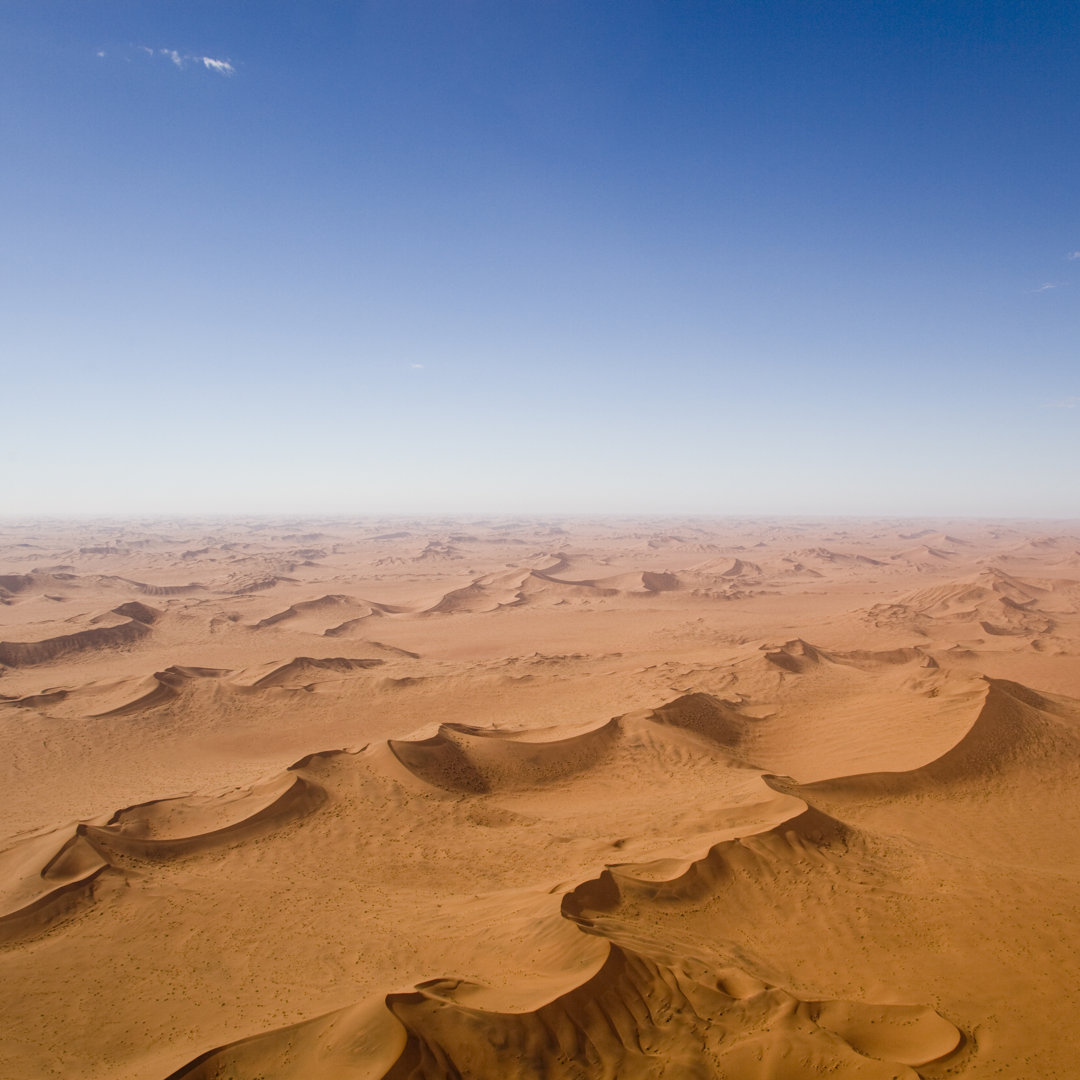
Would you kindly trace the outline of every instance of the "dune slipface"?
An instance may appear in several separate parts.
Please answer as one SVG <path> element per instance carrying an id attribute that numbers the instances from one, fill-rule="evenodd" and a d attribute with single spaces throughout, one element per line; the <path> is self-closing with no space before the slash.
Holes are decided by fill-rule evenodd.
<path id="1" fill-rule="evenodd" d="M 1080 912 L 1080 526 L 926 521 L 384 520 L 0 526 L 0 950 L 0 1077 L 120 1080 L 465 1080 L 621 1078 L 1074 1078 Z"/>

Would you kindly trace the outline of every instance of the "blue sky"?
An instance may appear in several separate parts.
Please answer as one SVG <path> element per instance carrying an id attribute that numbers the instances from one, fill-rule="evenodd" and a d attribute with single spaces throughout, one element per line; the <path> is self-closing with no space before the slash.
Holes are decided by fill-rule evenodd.
<path id="1" fill-rule="evenodd" d="M 1072 3 L 880 3 L 497 0 L 357 0 L 351 3 L 6 1 L 0 5 L 0 194 L 4 209 L 1 299 L 0 514 L 495 512 L 1080 516 L 1080 7 Z"/>

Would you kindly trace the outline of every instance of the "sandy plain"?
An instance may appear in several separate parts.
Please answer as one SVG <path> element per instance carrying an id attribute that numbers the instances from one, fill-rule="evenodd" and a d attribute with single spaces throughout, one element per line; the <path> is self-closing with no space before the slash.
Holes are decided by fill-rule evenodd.
<path id="1" fill-rule="evenodd" d="M 0 524 L 0 1078 L 116 1080 L 550 1078 L 1075 1077 L 1080 982 L 1080 527 L 1075 521 L 379 520 Z"/>

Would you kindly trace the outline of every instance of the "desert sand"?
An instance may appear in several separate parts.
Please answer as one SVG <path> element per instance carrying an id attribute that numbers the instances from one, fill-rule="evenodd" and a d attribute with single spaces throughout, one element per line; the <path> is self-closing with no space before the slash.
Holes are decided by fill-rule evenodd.
<path id="1" fill-rule="evenodd" d="M 0 1076 L 6 1080 L 334 1080 L 502 1078 L 1076 1078 L 1080 978 L 1080 522 L 520 519 L 28 523 L 0 523 Z"/>

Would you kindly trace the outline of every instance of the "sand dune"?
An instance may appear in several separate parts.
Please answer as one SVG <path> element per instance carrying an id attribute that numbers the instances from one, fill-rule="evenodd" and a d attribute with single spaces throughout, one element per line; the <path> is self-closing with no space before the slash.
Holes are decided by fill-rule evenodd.
<path id="1" fill-rule="evenodd" d="M 107 871 L 122 878 L 137 860 L 171 858 L 255 838 L 316 810 L 326 798 L 321 787 L 291 772 L 269 782 L 215 796 L 186 796 L 159 800 L 118 810 L 103 823 L 82 822 L 71 832 L 50 833 L 17 843 L 0 854 L 0 867 L 6 887 L 0 903 L 0 942 L 38 931 L 92 904 L 100 876 Z"/>
<path id="2" fill-rule="evenodd" d="M 114 591 L 133 592 L 156 597 L 181 596 L 202 590 L 204 586 L 194 583 L 182 585 L 157 585 L 131 580 L 116 575 L 78 574 L 55 568 L 50 570 L 35 570 L 25 574 L 11 575 L 0 575 L 0 597 L 9 598 L 28 593 L 42 593 L 63 594 L 73 591 Z"/>
<path id="3" fill-rule="evenodd" d="M 320 616 L 328 612 L 334 613 L 331 617 L 340 615 L 341 608 L 353 608 L 357 603 L 344 595 L 327 595 L 308 601 L 304 601 L 291 605 L 282 611 L 262 619 L 253 625 L 257 630 L 289 620 L 295 620 L 309 615 Z"/>
<path id="4" fill-rule="evenodd" d="M 354 626 L 362 619 L 400 613 L 409 609 L 400 608 L 371 601 L 355 599 L 344 595 L 327 595 L 310 600 L 298 602 L 253 624 L 255 629 L 263 629 L 287 622 L 289 631 L 321 634 L 329 636 L 340 636 L 344 633 L 343 628 Z"/>
<path id="5" fill-rule="evenodd" d="M 0 942 L 10 941 L 30 933 L 39 932 L 50 924 L 92 904 L 99 880 L 109 863 L 80 835 L 50 833 L 15 845 L 0 853 L 0 871 L 3 875 L 4 888 L 0 896 Z"/>
<path id="6" fill-rule="evenodd" d="M 485 1012 L 456 1001 L 469 990 L 458 982 L 437 981 L 387 998 L 385 1017 L 359 1008 L 314 1021 L 277 1036 L 223 1047 L 203 1061 L 173 1073 L 169 1080 L 203 1080 L 231 1069 L 247 1074 L 268 1066 L 285 1078 L 303 1076 L 303 1066 L 277 1064 L 298 1046 L 300 1061 L 318 1060 L 325 1076 L 387 1078 L 460 1076 L 553 1077 L 607 1076 L 646 1077 L 668 1074 L 690 1077 L 778 1075 L 809 1078 L 840 1069 L 844 1075 L 872 1078 L 916 1077 L 909 1067 L 945 1057 L 962 1037 L 957 1029 L 930 1009 L 900 1006 L 871 1006 L 838 1001 L 806 1002 L 733 971 L 719 980 L 612 946 L 602 968 L 584 985 L 527 1014 Z"/>
<path id="7" fill-rule="evenodd" d="M 957 557 L 957 553 L 955 551 L 940 547 L 931 546 L 927 544 L 920 544 L 915 547 L 906 549 L 890 556 L 891 560 L 896 561 L 901 560 L 913 566 L 933 566 Z"/>
<path id="8" fill-rule="evenodd" d="M 711 560 L 693 565 L 690 569 L 694 574 L 714 574 L 720 577 L 728 578 L 747 577 L 760 577 L 764 571 L 759 564 L 739 558 L 732 558 Z"/>
<path id="9" fill-rule="evenodd" d="M 1074 776 L 1080 763 L 1080 729 L 1077 725 L 1077 703 L 1067 700 L 1052 700 L 1020 684 L 1006 680 L 986 679 L 987 687 L 984 704 L 971 728 L 959 743 L 940 757 L 917 769 L 905 772 L 869 774 L 847 777 L 838 782 L 840 791 L 883 792 L 895 798 L 920 790 L 959 785 L 982 791 L 989 777 L 999 781 L 1010 774 L 1018 774 L 1022 784 L 1028 780 L 1027 768 L 1037 765 L 1039 775 L 1045 777 L 1046 769 L 1063 770 Z M 829 791 L 836 786 L 822 782 Z"/>
<path id="10" fill-rule="evenodd" d="M 240 595 L 269 590 L 283 584 L 294 584 L 298 579 L 279 575 L 250 578 L 246 576 L 222 586 L 222 591 Z"/>
<path id="11" fill-rule="evenodd" d="M 981 634 L 1038 636 L 1052 634 L 1062 616 L 1068 621 L 1080 608 L 1080 589 L 1074 579 L 1021 577 L 992 566 L 961 578 L 953 578 L 938 584 L 903 595 L 888 603 L 877 603 L 867 611 L 867 619 L 878 628 L 890 623 L 929 638 L 947 633 L 975 638 Z"/>
<path id="12" fill-rule="evenodd" d="M 377 658 L 362 659 L 342 658 L 324 658 L 298 657 L 280 666 L 276 666 L 249 684 L 253 689 L 264 689 L 270 687 L 302 688 L 307 689 L 320 677 L 325 678 L 327 672 L 345 674 L 381 665 L 384 661 Z"/>
<path id="13" fill-rule="evenodd" d="M 856 650 L 848 652 L 826 651 L 801 639 L 795 639 L 775 648 L 764 647 L 764 660 L 788 673 L 799 674 L 826 664 L 876 668 L 885 665 L 915 663 L 924 668 L 938 668 L 937 660 L 918 646 L 877 651 L 865 650 Z"/>
<path id="14" fill-rule="evenodd" d="M 771 830 L 717 845 L 674 880 L 643 881 L 615 868 L 565 894 L 561 914 L 588 933 L 614 938 L 600 970 L 578 985 L 530 1011 L 502 1012 L 472 1004 L 484 991 L 454 978 L 421 983 L 412 993 L 389 993 L 384 1004 L 399 1026 L 374 1019 L 371 1011 L 346 1011 L 285 1031 L 221 1047 L 171 1075 L 192 1078 L 217 1076 L 229 1068 L 243 1075 L 299 1041 L 330 1075 L 412 1076 L 581 1075 L 652 1076 L 660 1065 L 686 1075 L 768 1076 L 783 1061 L 786 1076 L 813 1078 L 824 1070 L 869 1077 L 917 1076 L 913 1069 L 952 1056 L 967 1040 L 956 1026 L 927 1005 L 804 998 L 727 958 L 722 966 L 654 941 L 646 943 L 609 920 L 627 908 L 689 906 L 711 910 L 737 876 L 765 883 L 775 878 L 777 859 L 803 873 L 815 873 L 852 848 L 869 846 L 858 831 L 810 806 Z M 403 743 L 393 747 L 397 759 L 439 786 L 477 793 L 493 789 L 483 776 L 477 762 L 526 786 L 558 780 L 571 764 L 577 770 L 602 766 L 626 719 L 570 739 L 527 743 L 512 737 L 448 730 L 423 743 L 405 744 L 415 756 L 403 758 Z M 725 744 L 738 743 L 746 722 L 733 722 L 730 708 L 712 699 L 681 699 L 650 713 L 650 720 L 704 729 Z M 1001 688 L 994 686 L 971 731 L 942 759 L 904 777 L 909 780 L 938 773 L 974 775 L 969 759 L 984 762 L 985 729 L 1000 725 Z M 374 1027 L 383 1050 L 401 1048 L 395 1061 L 368 1053 Z M 364 1048 L 357 1057 L 337 1049 L 343 1045 Z M 1011 686 L 1010 701 L 1031 693 Z M 336 1032 L 335 1046 L 326 1047 L 326 1029 Z"/>
<path id="15" fill-rule="evenodd" d="M 468 585 L 448 592 L 432 606 L 426 609 L 426 614 L 451 614 L 461 612 L 487 612 L 522 602 L 521 588 L 531 572 L 513 571 L 507 574 L 486 575 L 476 579 Z"/>
<path id="16" fill-rule="evenodd" d="M 545 570 L 512 571 L 478 578 L 468 585 L 445 594 L 438 602 L 426 609 L 426 614 L 448 614 L 464 612 L 486 612 L 533 603 L 563 603 L 569 600 L 599 600 L 625 595 L 647 597 L 681 588 L 678 576 L 669 572 L 636 571 L 599 578 L 574 580 L 555 576 L 553 568 Z"/>
<path id="17" fill-rule="evenodd" d="M 222 669 L 211 669 L 184 667 L 175 665 L 160 672 L 154 672 L 150 678 L 150 688 L 129 701 L 95 714 L 100 717 L 117 716 L 132 714 L 142 714 L 148 710 L 175 700 L 192 681 L 198 679 L 218 679 L 228 673 Z M 61 691 L 66 695 L 68 691 Z"/>
<path id="18" fill-rule="evenodd" d="M 53 637 L 38 641 L 22 642 L 0 641 L 0 664 L 15 667 L 43 664 L 72 653 L 108 649 L 131 644 L 150 633 L 150 627 L 140 619 L 132 618 L 115 626 L 102 626 Z"/>
<path id="19" fill-rule="evenodd" d="M 126 583 L 142 594 L 157 597 L 167 597 L 187 595 L 194 592 L 202 591 L 205 587 L 197 583 L 192 583 L 180 585 L 158 585 L 132 581 Z"/>
<path id="20" fill-rule="evenodd" d="M 386 658 L 400 659 L 416 657 L 404 650 L 372 643 L 372 651 L 384 653 L 382 657 L 356 658 L 330 657 L 295 657 L 287 661 L 273 660 L 263 664 L 235 670 L 174 665 L 145 677 L 135 677 L 51 688 L 37 694 L 5 697 L 0 704 L 25 709 L 47 708 L 54 716 L 63 702 L 63 714 L 98 719 L 125 717 L 142 717 L 164 706 L 179 708 L 205 708 L 207 695 L 215 708 L 256 691 L 280 690 L 313 692 L 326 684 L 339 687 L 343 679 L 387 663 Z"/>
<path id="21" fill-rule="evenodd" d="M 79 833 L 97 851 L 110 860 L 120 856 L 148 859 L 168 858 L 255 837 L 314 811 L 326 798 L 321 788 L 300 776 L 290 777 L 246 790 L 239 797 L 208 799 L 177 798 L 128 808 L 117 812 L 105 826 L 79 825 Z"/>
<path id="22" fill-rule="evenodd" d="M 593 767 L 611 752 L 619 734 L 618 722 L 613 720 L 601 728 L 568 739 L 546 742 L 534 742 L 496 736 L 459 725 L 443 725 L 436 736 L 421 742 L 390 741 L 389 746 L 399 760 L 414 774 L 434 786 L 454 791 L 484 792 L 536 785 L 560 780 Z"/>
<path id="23" fill-rule="evenodd" d="M 920 613 L 934 617 L 964 615 L 972 616 L 986 612 L 998 613 L 1004 608 L 1019 610 L 1034 604 L 1051 590 L 990 568 L 973 577 L 911 594 L 901 601 Z"/>
<path id="24" fill-rule="evenodd" d="M 825 547 L 814 547 L 793 552 L 792 558 L 804 563 L 826 564 L 836 567 L 871 567 L 884 565 L 882 560 L 861 553 L 843 552 L 837 552 Z"/>
<path id="25" fill-rule="evenodd" d="M 1080 984 L 1076 839 L 1080 834 L 1080 564 L 1075 524 L 936 522 L 387 520 L 0 526 L 0 810 L 1 1076 L 221 1080 L 677 1077 L 808 1080 L 818 1076 L 1073 1080 L 1074 987 Z"/>
<path id="26" fill-rule="evenodd" d="M 755 718 L 741 713 L 733 703 L 702 693 L 693 693 L 681 697 L 654 710 L 649 717 L 653 722 L 663 725 L 669 725 L 695 733 L 717 743 L 733 755 L 752 739 L 755 729 L 761 722 Z"/>
<path id="27" fill-rule="evenodd" d="M 970 546 L 970 541 L 942 532 L 937 532 L 933 529 L 928 528 L 909 533 L 898 533 L 901 540 L 920 540 L 923 547 L 952 548 Z"/>

